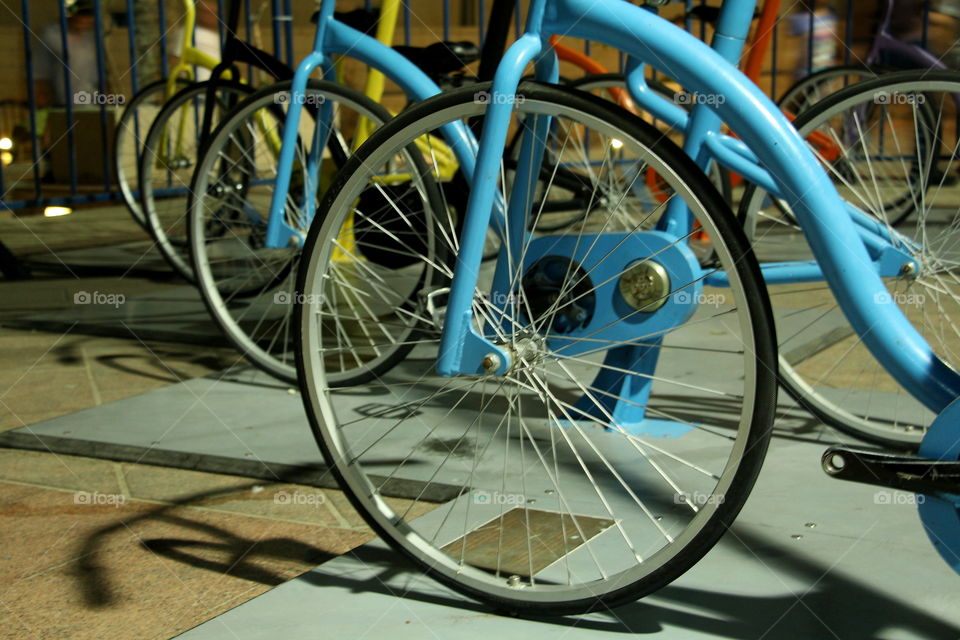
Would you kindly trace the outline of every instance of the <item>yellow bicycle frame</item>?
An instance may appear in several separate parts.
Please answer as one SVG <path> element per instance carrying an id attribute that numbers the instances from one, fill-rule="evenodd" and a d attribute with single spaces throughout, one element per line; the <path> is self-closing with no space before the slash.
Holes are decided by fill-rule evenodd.
<path id="1" fill-rule="evenodd" d="M 177 81 L 182 78 L 195 81 L 194 67 L 200 67 L 212 71 L 219 65 L 220 61 L 190 43 L 196 27 L 196 0 L 183 0 L 184 12 L 183 35 L 177 62 L 170 71 L 167 82 L 165 100 L 171 99 L 177 93 Z M 281 140 L 276 130 L 267 130 L 266 115 L 259 112 L 256 116 L 260 128 L 266 133 L 266 137 L 272 149 L 277 155 L 281 146 Z M 188 111 L 181 112 L 173 158 L 183 156 L 184 133 L 187 125 Z M 161 154 L 160 162 L 167 162 L 166 154 Z M 232 77 L 231 71 L 226 71 L 226 77 Z M 244 82 L 241 77 L 240 82 Z"/>

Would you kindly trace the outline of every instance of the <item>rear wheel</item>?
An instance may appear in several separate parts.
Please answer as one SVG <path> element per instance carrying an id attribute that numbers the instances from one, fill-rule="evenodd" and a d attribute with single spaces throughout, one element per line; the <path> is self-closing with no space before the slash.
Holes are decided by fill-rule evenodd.
<path id="1" fill-rule="evenodd" d="M 891 69 L 880 67 L 868 67 L 860 65 L 845 65 L 826 68 L 810 74 L 798 80 L 786 90 L 778 100 L 778 106 L 790 117 L 798 116 L 812 107 L 821 100 L 860 81 L 876 79 L 884 73 L 889 73 Z"/>

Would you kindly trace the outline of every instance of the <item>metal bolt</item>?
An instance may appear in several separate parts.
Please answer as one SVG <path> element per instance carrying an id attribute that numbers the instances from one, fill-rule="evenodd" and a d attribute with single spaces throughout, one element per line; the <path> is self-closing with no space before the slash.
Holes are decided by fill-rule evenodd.
<path id="1" fill-rule="evenodd" d="M 803 536 L 800 534 L 795 534 L 791 535 L 791 537 L 792 539 L 797 540 L 802 539 Z"/>
<path id="2" fill-rule="evenodd" d="M 670 279 L 664 267 L 658 263 L 649 260 L 638 262 L 626 270 L 619 280 L 618 286 L 620 294 L 629 305 L 636 310 L 648 313 L 655 311 L 663 306 L 670 291 Z"/>
<path id="3" fill-rule="evenodd" d="M 804 526 L 808 528 L 814 528 L 818 525 L 816 523 L 812 522 L 806 522 Z"/>
<path id="4" fill-rule="evenodd" d="M 905 276 L 912 275 L 915 271 L 915 264 L 912 262 L 906 262 L 901 266 L 900 273 Z"/>
<path id="5" fill-rule="evenodd" d="M 485 355 L 481 362 L 481 366 L 486 373 L 491 374 L 495 373 L 501 366 L 501 360 L 499 356 L 493 352 L 489 354 Z"/>
<path id="6" fill-rule="evenodd" d="M 507 578 L 507 585 L 512 588 L 518 588 L 523 585 L 521 585 L 521 579 L 519 575 L 514 574 Z"/>

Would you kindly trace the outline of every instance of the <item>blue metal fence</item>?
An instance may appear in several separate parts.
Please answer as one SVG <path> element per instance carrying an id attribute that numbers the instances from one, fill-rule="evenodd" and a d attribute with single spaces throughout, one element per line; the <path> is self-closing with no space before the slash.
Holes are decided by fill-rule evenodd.
<path id="1" fill-rule="evenodd" d="M 79 110 L 75 100 L 68 99 L 61 107 L 66 124 L 60 145 L 66 145 L 67 175 L 51 176 L 47 168 L 50 155 L 42 132 L 51 115 L 40 103 L 36 88 L 35 66 L 38 53 L 40 21 L 34 15 L 38 3 L 21 0 L 19 17 L 22 23 L 22 61 L 25 85 L 17 93 L 26 96 L 26 102 L 4 100 L 0 94 L 0 114 L 16 111 L 21 134 L 12 150 L 0 151 L 0 180 L 0 208 L 16 209 L 55 205 L 73 205 L 119 199 L 119 192 L 112 177 L 111 126 L 117 115 L 106 102 L 98 102 L 99 149 L 78 149 L 76 125 L 78 115 L 89 116 L 90 108 Z M 124 46 L 130 58 L 130 68 L 123 76 L 125 85 L 123 95 L 128 100 L 152 78 L 143 78 L 139 68 L 134 0 L 92 0 L 95 18 L 93 29 L 96 61 L 96 84 L 101 95 L 107 95 L 110 86 L 108 51 L 105 35 L 108 24 L 127 30 Z M 292 66 L 295 62 L 292 0 L 270 0 L 269 15 L 273 53 Z M 490 3 L 485 0 L 464 0 L 456 13 L 450 0 L 442 0 L 442 38 L 451 39 L 455 14 L 462 17 L 465 11 L 476 11 L 477 18 L 468 22 L 476 25 L 478 42 L 488 33 L 484 22 Z M 73 96 L 74 75 L 71 69 L 69 19 L 64 1 L 60 0 L 53 19 L 59 26 L 64 95 Z M 850 63 L 854 39 L 854 6 L 852 0 L 838 1 L 835 11 L 842 29 L 843 62 Z M 169 30 L 167 11 L 173 3 L 156 0 L 161 77 L 168 72 Z M 251 40 L 255 29 L 253 18 L 255 11 L 252 0 L 217 0 L 219 15 L 225 15 L 224 4 L 235 1 L 242 3 L 243 19 L 240 36 Z M 402 40 L 409 45 L 412 38 L 411 17 L 420 2 L 433 4 L 434 0 L 409 0 L 402 11 Z M 813 3 L 800 10 L 809 12 L 808 46 L 808 66 L 813 66 L 814 26 Z M 88 168 L 92 163 L 100 166 L 101 179 L 93 184 L 81 182 L 78 167 Z M 374 5 L 371 0 L 345 0 L 338 4 L 338 9 L 346 10 Z M 771 54 L 773 69 L 778 69 L 778 43 L 784 27 L 781 23 L 776 30 Z M 526 1 L 516 0 L 514 30 L 519 34 Z M 924 3 L 923 44 L 927 42 L 926 22 L 929 18 L 930 0 Z M 707 33 L 704 24 L 687 20 L 688 28 Z M 776 95 L 781 88 L 774 72 L 771 82 L 771 93 Z M 705 4 L 707 0 L 686 0 L 686 6 Z M 0 137 L 13 137 L 12 131 L 0 130 Z M 584 52 L 591 54 L 590 43 L 583 43 Z M 0 116 L 0 127 L 5 127 L 6 118 Z M 108 11 L 122 6 L 123 10 L 116 13 Z M 220 32 L 222 42 L 224 27 L 221 23 Z"/>

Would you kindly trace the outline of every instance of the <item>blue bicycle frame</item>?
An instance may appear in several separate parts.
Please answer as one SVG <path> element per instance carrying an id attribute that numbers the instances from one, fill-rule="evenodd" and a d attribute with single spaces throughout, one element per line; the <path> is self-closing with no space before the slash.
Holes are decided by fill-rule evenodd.
<path id="1" fill-rule="evenodd" d="M 874 355 L 903 386 L 935 413 L 960 396 L 960 376 L 935 356 L 930 347 L 894 304 L 875 303 L 887 291 L 880 277 L 895 275 L 914 260 L 896 246 L 887 229 L 843 201 L 803 140 L 779 110 L 735 65 L 747 35 L 756 0 L 727 0 L 722 8 L 712 47 L 649 11 L 618 0 L 532 0 L 524 34 L 507 51 L 496 73 L 484 125 L 442 337 L 437 368 L 442 375 L 504 373 L 511 367 L 509 349 L 476 329 L 471 307 L 485 236 L 496 201 L 498 175 L 516 91 L 525 68 L 533 62 L 538 80 L 550 81 L 556 78 L 556 59 L 547 39 L 554 33 L 598 42 L 620 49 L 631 58 L 627 85 L 636 101 L 664 119 L 684 125 L 686 151 L 705 170 L 714 159 L 745 176 L 791 204 L 818 264 L 771 265 L 764 275 L 786 281 L 824 278 L 834 292 L 845 315 Z M 665 72 L 692 93 L 724 96 L 724 100 L 697 104 L 688 117 L 667 102 L 650 100 L 642 76 L 644 63 Z M 523 189 L 515 189 L 509 204 L 505 233 L 509 239 L 522 237 L 529 203 Z M 658 229 L 679 239 L 690 230 L 690 213 L 679 199 L 673 200 Z M 535 175 L 543 154 L 543 137 L 524 135 L 521 158 L 532 159 L 529 167 L 519 166 L 515 184 L 523 184 L 524 176 Z M 544 131 L 550 118 L 538 116 L 531 130 Z M 730 127 L 740 140 L 720 134 L 721 122 Z"/>
<path id="2" fill-rule="evenodd" d="M 440 89 L 424 72 L 402 55 L 377 40 L 334 19 L 334 0 L 323 0 L 319 12 L 313 50 L 297 67 L 292 83 L 289 109 L 286 115 L 282 145 L 264 244 L 269 248 L 281 248 L 301 245 L 305 237 L 305 228 L 289 226 L 284 214 L 298 140 L 298 128 L 305 100 L 306 87 L 311 75 L 319 68 L 326 79 L 335 77 L 331 55 L 346 54 L 381 72 L 395 83 L 413 100 L 422 100 L 439 93 Z M 332 126 L 331 105 L 321 105 L 317 116 L 318 122 L 307 160 L 307 175 L 304 184 L 302 220 L 311 221 L 315 214 L 320 159 Z M 445 128 L 444 134 L 467 176 L 472 172 L 476 155 L 476 140 L 465 126 L 455 124 Z"/>

